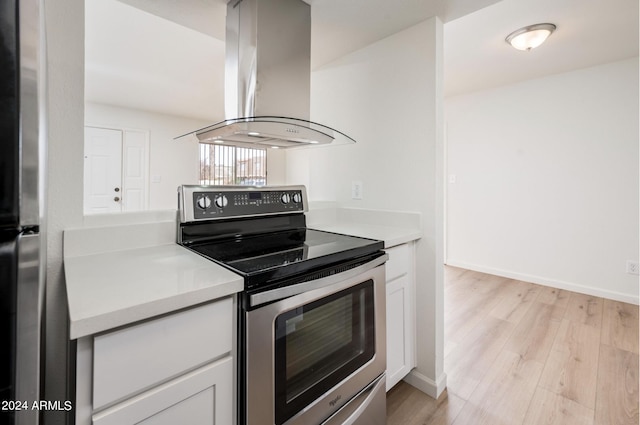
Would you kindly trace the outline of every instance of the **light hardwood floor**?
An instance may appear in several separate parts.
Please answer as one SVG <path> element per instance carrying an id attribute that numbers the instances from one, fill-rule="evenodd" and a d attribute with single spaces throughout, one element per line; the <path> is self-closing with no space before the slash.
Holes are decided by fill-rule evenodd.
<path id="1" fill-rule="evenodd" d="M 402 381 L 387 394 L 388 425 L 623 425 L 639 423 L 639 399 L 638 382 L 639 360 L 639 306 L 451 267 L 445 268 L 445 369 L 448 387 L 438 400 L 434 400 Z"/>

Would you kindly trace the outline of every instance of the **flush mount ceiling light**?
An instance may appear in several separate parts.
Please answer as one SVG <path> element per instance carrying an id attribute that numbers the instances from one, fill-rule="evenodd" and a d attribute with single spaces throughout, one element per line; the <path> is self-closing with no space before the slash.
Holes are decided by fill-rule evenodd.
<path id="1" fill-rule="evenodd" d="M 548 23 L 543 23 L 539 24 L 531 25 L 517 30 L 508 35 L 505 40 L 515 48 L 519 50 L 528 51 L 541 45 L 556 28 L 556 25 Z"/>

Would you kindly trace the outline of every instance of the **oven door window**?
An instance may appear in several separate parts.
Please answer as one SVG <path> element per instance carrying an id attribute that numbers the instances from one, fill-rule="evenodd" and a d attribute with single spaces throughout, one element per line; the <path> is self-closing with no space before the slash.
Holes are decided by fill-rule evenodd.
<path id="1" fill-rule="evenodd" d="M 282 424 L 370 360 L 375 354 L 374 290 L 373 281 L 369 280 L 355 286 L 281 314 L 275 320 L 275 399 L 276 425 Z"/>

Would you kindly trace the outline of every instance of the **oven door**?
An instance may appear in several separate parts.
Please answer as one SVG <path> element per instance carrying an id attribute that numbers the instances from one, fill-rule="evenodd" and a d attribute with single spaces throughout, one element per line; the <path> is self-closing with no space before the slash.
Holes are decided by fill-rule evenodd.
<path id="1" fill-rule="evenodd" d="M 335 413 L 377 379 L 382 378 L 386 367 L 385 338 L 385 285 L 384 257 L 361 266 L 314 282 L 314 287 L 322 280 L 326 285 L 246 312 L 246 411 L 247 425 L 320 424 Z M 375 406 L 376 413 L 380 406 Z"/>

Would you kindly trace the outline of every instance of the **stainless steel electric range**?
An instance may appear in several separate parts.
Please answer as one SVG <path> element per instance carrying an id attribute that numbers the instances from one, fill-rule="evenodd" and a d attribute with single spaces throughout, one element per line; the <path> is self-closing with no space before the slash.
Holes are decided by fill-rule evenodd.
<path id="1" fill-rule="evenodd" d="M 386 424 L 385 377 L 386 360 L 385 345 L 385 262 L 387 258 L 380 241 L 315 230 L 306 227 L 307 196 L 304 186 L 265 187 L 189 186 L 179 187 L 179 214 L 178 243 L 191 250 L 243 276 L 246 289 L 238 296 L 238 421 L 239 425 L 327 424 Z"/>

